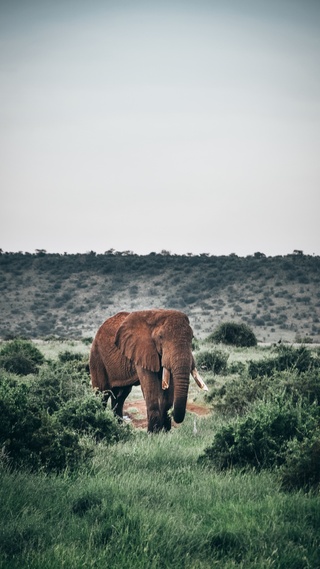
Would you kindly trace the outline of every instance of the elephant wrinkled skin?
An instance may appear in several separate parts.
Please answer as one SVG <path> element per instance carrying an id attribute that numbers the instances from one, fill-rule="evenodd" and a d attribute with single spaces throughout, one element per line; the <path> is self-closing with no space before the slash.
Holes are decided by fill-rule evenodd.
<path id="1" fill-rule="evenodd" d="M 181 423 L 185 416 L 190 372 L 201 389 L 207 389 L 197 372 L 191 349 L 193 333 L 187 316 L 180 311 L 172 310 L 158 309 L 133 312 L 121 312 L 106 320 L 99 329 L 93 342 L 90 354 L 90 370 L 92 387 L 104 393 L 105 401 L 111 396 L 111 404 L 116 416 L 123 417 L 123 405 L 133 386 L 140 384 L 146 402 L 149 432 L 156 432 L 162 429 L 168 431 L 171 427 L 171 418 L 168 413 L 173 405 L 173 417 L 176 423 Z"/>

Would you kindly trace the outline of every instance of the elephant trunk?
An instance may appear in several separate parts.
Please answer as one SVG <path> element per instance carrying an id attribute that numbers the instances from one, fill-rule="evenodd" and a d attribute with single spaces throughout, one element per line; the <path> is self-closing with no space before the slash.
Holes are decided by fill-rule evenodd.
<path id="1" fill-rule="evenodd" d="M 187 402 L 189 383 L 190 368 L 181 372 L 172 373 L 174 388 L 173 414 L 173 418 L 176 423 L 180 423 L 183 422 L 185 415 Z"/>

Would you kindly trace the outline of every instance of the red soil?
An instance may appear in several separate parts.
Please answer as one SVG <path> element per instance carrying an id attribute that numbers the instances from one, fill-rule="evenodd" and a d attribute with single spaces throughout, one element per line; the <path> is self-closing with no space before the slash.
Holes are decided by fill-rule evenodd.
<path id="1" fill-rule="evenodd" d="M 147 415 L 145 402 L 142 398 L 141 400 L 136 400 L 133 402 L 126 402 L 124 405 L 124 416 L 129 417 L 133 426 L 137 428 L 147 428 Z M 187 404 L 187 411 L 188 411 L 197 415 L 200 416 L 208 415 L 210 413 L 209 409 L 203 406 L 189 402 Z"/>

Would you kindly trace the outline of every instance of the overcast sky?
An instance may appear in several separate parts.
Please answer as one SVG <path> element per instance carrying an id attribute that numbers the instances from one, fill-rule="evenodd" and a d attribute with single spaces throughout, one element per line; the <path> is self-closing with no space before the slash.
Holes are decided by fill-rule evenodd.
<path id="1" fill-rule="evenodd" d="M 103 252 L 111 248 L 142 254 L 167 249 L 174 253 L 249 254 L 260 251 L 268 255 L 287 254 L 298 248 L 309 254 L 320 254 L 320 0 L 146 0 L 0 0 L 0 144 L 1 160 L 0 247 L 6 251 L 30 251 L 42 248 L 50 252 Z"/>

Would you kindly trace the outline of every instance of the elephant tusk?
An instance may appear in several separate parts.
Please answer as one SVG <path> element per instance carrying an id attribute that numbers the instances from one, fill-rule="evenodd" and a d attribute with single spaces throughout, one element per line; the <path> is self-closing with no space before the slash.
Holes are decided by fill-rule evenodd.
<path id="1" fill-rule="evenodd" d="M 162 383 L 162 389 L 165 390 L 169 388 L 170 380 L 170 371 L 164 367 L 163 366 Z"/>
<path id="2" fill-rule="evenodd" d="M 192 375 L 195 381 L 199 387 L 205 391 L 208 391 L 208 387 L 207 386 L 200 376 L 196 368 L 194 368 L 191 372 Z"/>

